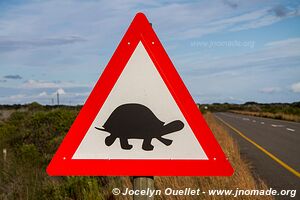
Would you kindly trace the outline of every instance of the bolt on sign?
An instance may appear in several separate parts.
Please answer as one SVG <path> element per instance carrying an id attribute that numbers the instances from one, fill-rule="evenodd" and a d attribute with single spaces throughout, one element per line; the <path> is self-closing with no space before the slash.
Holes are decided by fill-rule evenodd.
<path id="1" fill-rule="evenodd" d="M 213 135 L 163 47 L 149 22 L 144 14 L 138 13 L 134 18 L 128 29 L 73 124 L 50 163 L 47 169 L 48 174 L 56 176 L 71 175 L 124 175 L 139 176 L 144 175 L 157 176 L 161 175 L 212 176 L 229 176 L 233 174 L 233 169 Z"/>

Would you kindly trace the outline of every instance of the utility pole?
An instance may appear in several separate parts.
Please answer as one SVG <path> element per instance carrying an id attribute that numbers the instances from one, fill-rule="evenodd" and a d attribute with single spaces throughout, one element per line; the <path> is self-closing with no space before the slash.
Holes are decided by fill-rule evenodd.
<path id="1" fill-rule="evenodd" d="M 57 105 L 59 105 L 59 93 L 57 91 Z"/>

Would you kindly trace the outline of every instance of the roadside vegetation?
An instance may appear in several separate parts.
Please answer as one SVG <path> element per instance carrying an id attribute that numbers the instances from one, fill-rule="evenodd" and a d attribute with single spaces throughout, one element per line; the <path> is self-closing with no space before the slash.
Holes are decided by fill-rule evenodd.
<path id="1" fill-rule="evenodd" d="M 250 111 L 232 110 L 228 111 L 230 112 L 240 114 L 253 116 L 269 118 L 283 120 L 298 122 L 300 122 L 300 115 L 287 114 L 280 112 L 276 113 L 266 112 L 258 112 Z"/>
<path id="2" fill-rule="evenodd" d="M 300 122 L 300 102 L 288 103 L 278 103 L 264 104 L 253 102 L 248 102 L 244 104 L 230 104 L 226 103 L 222 104 L 217 104 L 219 103 L 208 105 L 201 105 L 201 110 L 205 111 L 204 107 L 207 106 L 208 110 L 214 112 L 231 112 L 235 113 L 248 115 L 276 119 Z"/>
<path id="3" fill-rule="evenodd" d="M 116 187 L 121 189 L 132 188 L 132 180 L 128 177 L 49 177 L 45 170 L 52 157 L 80 110 L 80 106 L 76 107 L 58 106 L 54 107 L 50 106 L 42 106 L 36 103 L 24 106 L 4 108 L 0 108 L 0 180 L 0 199 L 28 199 L 32 200 L 39 199 L 102 199 L 133 199 L 128 196 L 113 196 L 111 190 Z M 155 177 L 155 188 L 163 190 L 168 187 L 176 189 L 180 189 L 188 187 L 201 189 L 203 191 L 210 189 L 268 189 L 266 185 L 258 178 L 254 178 L 253 172 L 251 172 L 251 164 L 241 158 L 237 144 L 233 140 L 226 131 L 226 130 L 209 112 L 205 114 L 206 120 L 225 153 L 228 157 L 235 170 L 234 176 L 228 177 Z M 204 195 L 199 197 L 205 199 L 232 199 L 232 196 L 212 196 Z M 188 197 L 182 196 L 157 196 L 156 199 L 185 199 Z M 266 196 L 243 196 L 242 199 L 272 199 L 274 197 Z M 197 197 L 191 197 L 191 199 L 200 199 Z"/>

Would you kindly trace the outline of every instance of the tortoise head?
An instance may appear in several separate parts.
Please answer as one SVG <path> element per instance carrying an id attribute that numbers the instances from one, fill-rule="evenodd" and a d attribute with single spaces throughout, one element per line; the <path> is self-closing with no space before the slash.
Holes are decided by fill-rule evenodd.
<path id="1" fill-rule="evenodd" d="M 163 126 L 162 133 L 162 135 L 164 135 L 174 132 L 182 130 L 184 128 L 184 124 L 183 122 L 179 120 L 175 120 L 175 121 L 169 123 Z"/>

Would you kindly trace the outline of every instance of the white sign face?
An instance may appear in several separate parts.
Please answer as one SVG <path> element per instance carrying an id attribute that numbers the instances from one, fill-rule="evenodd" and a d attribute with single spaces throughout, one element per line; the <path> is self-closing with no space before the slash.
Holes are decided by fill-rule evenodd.
<path id="1" fill-rule="evenodd" d="M 195 136 L 168 89 L 141 42 L 140 41 L 128 62 L 123 71 L 103 105 L 81 143 L 71 159 L 158 159 L 195 160 L 208 160 L 206 155 Z M 129 134 L 125 136 L 119 136 L 124 133 Z M 124 125 L 124 120 L 129 123 Z"/>

